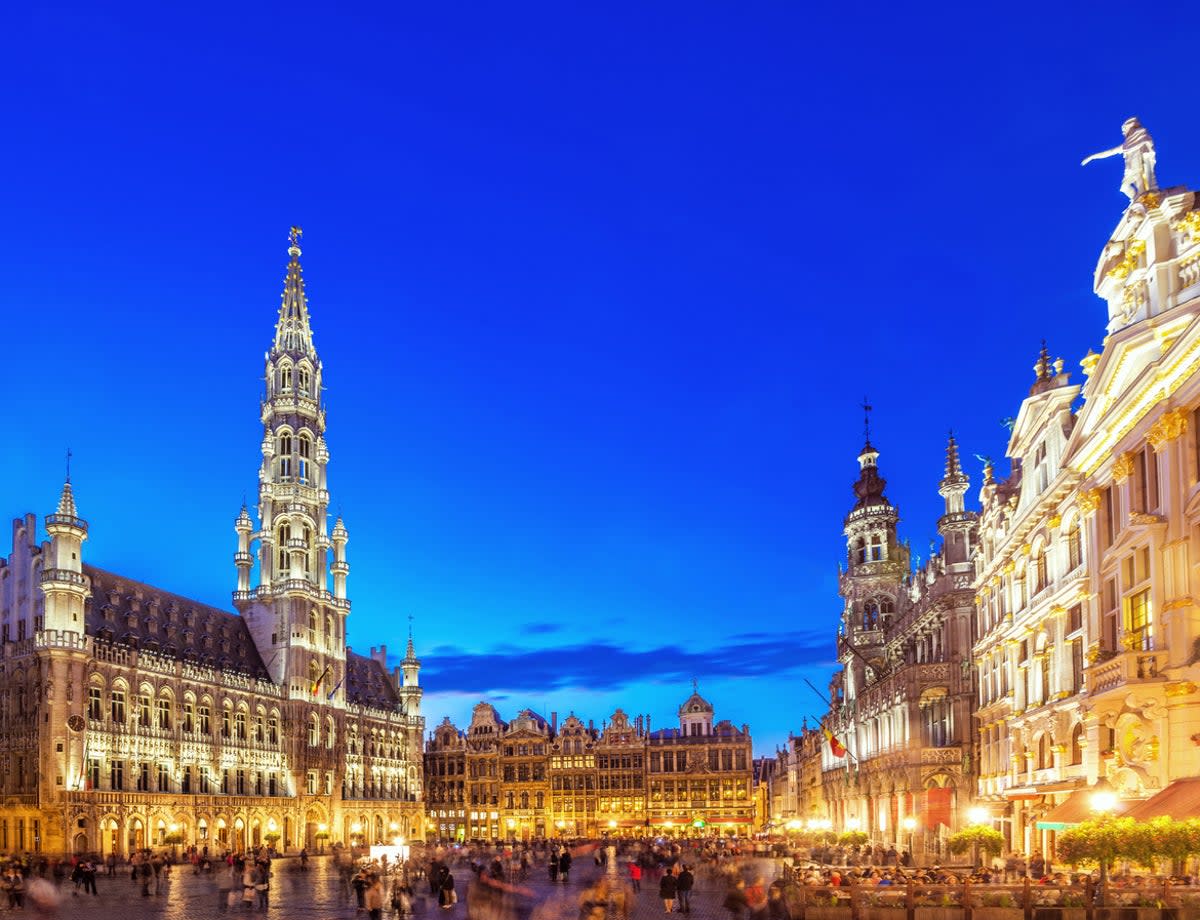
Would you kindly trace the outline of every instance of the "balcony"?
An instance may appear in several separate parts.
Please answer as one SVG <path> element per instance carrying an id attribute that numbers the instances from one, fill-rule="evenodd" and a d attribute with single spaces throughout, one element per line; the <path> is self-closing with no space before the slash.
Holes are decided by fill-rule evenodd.
<path id="1" fill-rule="evenodd" d="M 1165 652 L 1131 650 L 1120 653 L 1105 661 L 1097 661 L 1086 668 L 1084 672 L 1087 694 L 1097 694 L 1128 685 L 1156 679 L 1160 669 L 1165 663 Z"/>
<path id="2" fill-rule="evenodd" d="M 49 582 L 55 582 L 61 584 L 66 584 L 86 590 L 90 589 L 90 580 L 86 575 L 68 570 L 55 568 L 43 569 L 39 581 L 44 585 Z"/>
<path id="3" fill-rule="evenodd" d="M 69 527 L 80 531 L 86 534 L 88 529 L 87 523 L 81 519 L 71 515 L 53 514 L 45 516 L 45 523 L 47 528 L 56 526 Z"/>

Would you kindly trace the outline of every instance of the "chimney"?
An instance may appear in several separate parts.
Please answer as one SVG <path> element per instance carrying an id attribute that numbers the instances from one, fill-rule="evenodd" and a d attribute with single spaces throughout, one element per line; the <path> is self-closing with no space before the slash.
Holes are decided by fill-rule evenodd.
<path id="1" fill-rule="evenodd" d="M 551 711 L 551 720 L 550 724 L 552 733 L 557 733 L 558 715 L 556 711 Z"/>

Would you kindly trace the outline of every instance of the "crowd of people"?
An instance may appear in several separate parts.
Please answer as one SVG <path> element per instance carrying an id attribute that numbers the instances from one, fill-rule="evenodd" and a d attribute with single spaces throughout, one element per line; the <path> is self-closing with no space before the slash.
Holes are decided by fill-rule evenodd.
<path id="1" fill-rule="evenodd" d="M 586 841 L 569 845 L 554 841 L 467 846 L 447 845 L 414 846 L 406 861 L 373 860 L 368 849 L 334 847 L 328 867 L 308 885 L 327 878 L 341 888 L 326 897 L 369 920 L 445 917 L 472 920 L 628 920 L 633 913 L 691 914 L 697 893 L 705 912 L 735 920 L 803 920 L 807 905 L 836 903 L 897 904 L 904 898 L 940 906 L 988 906 L 1002 898 L 1027 897 L 1036 905 L 1081 906 L 1096 895 L 1096 875 L 1058 870 L 1038 852 L 1028 859 L 1012 852 L 974 869 L 941 866 L 915 867 L 905 851 L 887 847 L 752 850 L 731 840 L 659 840 Z M 125 875 L 141 898 L 167 894 L 175 860 L 170 852 L 135 851 L 128 860 L 29 856 L 0 859 L 0 905 L 53 917 L 62 894 L 97 896 L 96 875 L 108 875 L 110 889 Z M 188 898 L 209 888 L 220 911 L 269 911 L 276 853 L 265 847 L 250 852 L 213 854 L 191 847 L 182 856 L 199 878 L 188 886 Z M 1168 889 L 1186 890 L 1194 880 L 1187 876 L 1165 877 L 1118 872 L 1110 881 L 1111 902 L 1119 904 L 1161 903 Z M 307 873 L 309 858 L 306 850 L 286 863 L 287 870 Z"/>

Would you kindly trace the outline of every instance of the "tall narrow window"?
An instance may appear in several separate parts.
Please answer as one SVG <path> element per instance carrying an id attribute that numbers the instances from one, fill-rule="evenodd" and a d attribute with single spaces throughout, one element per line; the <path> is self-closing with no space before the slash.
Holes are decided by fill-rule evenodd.
<path id="1" fill-rule="evenodd" d="M 1072 571 L 1082 563 L 1082 550 L 1081 533 L 1078 521 L 1073 521 L 1066 533 L 1066 538 L 1068 571 Z"/>
<path id="2" fill-rule="evenodd" d="M 279 435 L 277 442 L 278 472 L 280 481 L 290 481 L 292 476 L 292 463 L 293 441 L 291 434 L 286 432 Z"/>
<path id="3" fill-rule="evenodd" d="M 290 570 L 290 566 L 288 546 L 291 536 L 290 525 L 284 524 L 279 527 L 277 544 L 278 564 L 278 570 L 277 575 L 286 577 Z"/>
<path id="4" fill-rule="evenodd" d="M 310 438 L 306 435 L 301 435 L 299 439 L 299 449 L 298 478 L 301 483 L 308 483 L 310 476 L 310 469 L 312 449 L 312 443 Z"/>
<path id="5" fill-rule="evenodd" d="M 289 366 L 283 366 L 280 371 L 280 382 L 281 390 L 288 391 L 292 388 L 292 368 Z"/>

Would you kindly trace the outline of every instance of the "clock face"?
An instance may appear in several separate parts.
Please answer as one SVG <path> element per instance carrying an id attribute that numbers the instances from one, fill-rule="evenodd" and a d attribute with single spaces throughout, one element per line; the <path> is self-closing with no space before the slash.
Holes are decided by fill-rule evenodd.
<path id="1" fill-rule="evenodd" d="M 73 714 L 68 718 L 67 723 L 68 728 L 74 732 L 78 732 L 83 730 L 86 724 L 84 718 L 78 714 Z"/>

